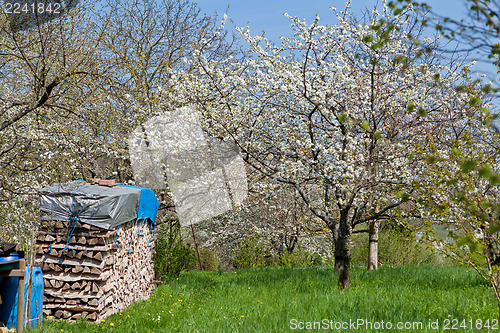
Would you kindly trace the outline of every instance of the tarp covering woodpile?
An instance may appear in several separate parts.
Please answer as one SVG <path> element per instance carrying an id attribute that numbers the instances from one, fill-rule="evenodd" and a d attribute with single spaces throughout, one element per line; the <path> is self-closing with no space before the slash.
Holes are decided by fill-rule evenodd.
<path id="1" fill-rule="evenodd" d="M 134 302 L 149 298 L 154 288 L 154 273 L 152 257 L 154 225 L 158 208 L 158 201 L 152 190 L 148 189 L 121 185 L 108 187 L 78 181 L 64 184 L 56 184 L 40 190 L 41 200 L 42 221 L 36 243 L 37 262 L 42 268 L 44 280 L 44 314 L 58 318 L 71 320 L 82 318 L 98 321 L 127 307 Z"/>
<path id="2" fill-rule="evenodd" d="M 76 181 L 63 184 L 57 184 L 43 188 L 39 192 L 41 199 L 40 208 L 42 212 L 42 220 L 69 220 L 73 217 L 78 217 L 79 221 L 102 228 L 108 229 L 115 228 L 119 225 L 132 220 L 148 218 L 153 224 L 156 222 L 156 215 L 159 205 L 157 198 L 152 190 L 145 188 L 123 185 L 112 187 L 94 185 L 81 181 Z"/>

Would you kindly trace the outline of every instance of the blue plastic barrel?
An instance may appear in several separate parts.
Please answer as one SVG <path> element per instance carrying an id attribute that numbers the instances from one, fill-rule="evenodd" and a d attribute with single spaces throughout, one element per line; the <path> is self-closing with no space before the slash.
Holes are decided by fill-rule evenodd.
<path id="1" fill-rule="evenodd" d="M 20 259 L 20 258 L 19 254 L 12 254 L 8 256 L 0 256 L 0 262 L 7 262 L 14 261 Z"/>
<path id="2" fill-rule="evenodd" d="M 9 320 L 12 308 L 17 308 L 17 303 L 18 283 L 19 277 L 0 277 L 0 295 L 2 302 L 0 305 L 0 322 L 3 322 L 5 325 Z"/>
<path id="3" fill-rule="evenodd" d="M 2 304 L 0 304 L 0 321 L 4 322 L 8 328 L 16 327 L 17 321 L 18 281 L 19 283 L 19 277 L 3 277 L 0 281 L 0 293 L 2 300 Z M 41 267 L 33 267 L 33 270 L 31 286 L 31 312 L 29 317 L 28 315 L 28 323 L 34 326 L 42 322 L 43 296 L 43 279 Z M 29 267 L 26 267 L 25 276 L 25 312 L 28 292 Z"/>

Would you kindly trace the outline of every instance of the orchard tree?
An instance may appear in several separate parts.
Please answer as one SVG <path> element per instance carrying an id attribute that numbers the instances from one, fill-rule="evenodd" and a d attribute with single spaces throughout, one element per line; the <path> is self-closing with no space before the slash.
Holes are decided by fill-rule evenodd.
<path id="1" fill-rule="evenodd" d="M 333 245 L 329 230 L 325 229 L 324 223 L 312 214 L 294 188 L 279 182 L 275 182 L 264 176 L 249 172 L 249 193 L 245 205 L 196 226 L 200 232 L 198 238 L 202 247 L 208 248 L 215 252 L 220 263 L 228 264 L 232 262 L 234 251 L 239 245 L 250 239 L 256 241 L 265 255 L 279 260 L 297 250 L 304 250 L 318 258 L 330 260 L 332 254 L 331 250 Z M 312 255 L 309 259 L 313 259 Z"/>
<path id="2" fill-rule="evenodd" d="M 0 83 L 2 87 L 0 93 L 0 194 L 2 235 L 13 240 L 20 234 L 26 235 L 36 219 L 36 206 L 39 201 L 35 191 L 49 182 L 62 181 L 81 176 L 81 172 L 93 156 L 99 154 L 94 134 L 84 123 L 98 112 L 99 106 L 88 107 L 96 101 L 96 82 L 102 78 L 105 71 L 97 53 L 99 34 L 90 28 L 83 7 L 78 7 L 57 18 L 21 29 L 10 24 L 5 13 L 0 14 Z"/>
<path id="3" fill-rule="evenodd" d="M 445 63 L 435 49 L 437 42 L 429 39 L 419 45 L 413 41 L 419 29 L 410 10 L 393 15 L 385 5 L 381 12 L 374 10 L 362 20 L 358 20 L 347 11 L 335 13 L 339 22 L 336 26 L 320 26 L 318 17 L 310 26 L 306 21 L 290 17 L 294 38 L 281 38 L 281 44 L 277 45 L 261 36 L 252 37 L 248 28 L 239 30 L 249 47 L 248 57 L 242 61 L 211 61 L 199 55 L 198 65 L 206 75 L 202 77 L 189 77 L 187 72 L 178 72 L 179 83 L 174 93 L 180 101 L 196 103 L 205 115 L 205 128 L 212 137 L 234 142 L 239 146 L 246 161 L 263 175 L 294 188 L 310 210 L 332 232 L 334 241 L 335 270 L 339 275 L 339 288 L 349 288 L 350 239 L 355 228 L 389 217 L 391 211 L 415 196 L 418 184 L 428 180 L 423 173 L 427 162 L 415 153 L 415 146 L 425 150 L 432 138 L 444 140 L 450 130 L 450 125 L 462 119 L 465 112 L 476 112 L 467 106 L 468 92 L 454 89 L 463 79 L 460 72 L 462 65 Z M 416 62 L 405 62 L 406 58 L 412 58 L 422 50 L 429 51 Z M 370 27 L 378 22 L 383 22 L 374 34 Z"/>
<path id="4" fill-rule="evenodd" d="M 233 44 L 226 31 L 222 29 L 216 13 L 210 15 L 203 13 L 197 3 L 187 0 L 161 0 L 157 1 L 145 0 L 105 0 L 95 13 L 97 24 L 103 29 L 102 50 L 112 63 L 119 74 L 117 87 L 121 88 L 121 95 L 127 94 L 132 96 L 139 106 L 149 109 L 149 113 L 158 112 L 158 85 L 165 89 L 169 89 L 170 84 L 170 71 L 182 69 L 190 73 L 194 68 L 182 60 L 187 57 L 193 52 L 205 45 L 203 52 L 207 58 L 216 59 L 227 57 L 234 53 Z"/>
<path id="5" fill-rule="evenodd" d="M 164 101 L 159 87 L 168 92 L 177 82 L 171 78 L 171 71 L 182 70 L 197 75 L 195 67 L 183 60 L 198 50 L 210 59 L 220 59 L 230 57 L 238 52 L 227 32 L 222 26 L 216 13 L 210 15 L 202 12 L 198 4 L 190 0 L 102 0 L 96 8 L 93 21 L 98 31 L 103 31 L 100 47 L 103 56 L 113 69 L 113 82 L 104 88 L 110 97 L 108 118 L 114 125 L 114 130 L 121 134 L 113 136 L 118 140 L 114 142 L 115 157 L 109 160 L 117 167 L 112 166 L 120 181 L 130 180 L 132 176 L 128 154 L 127 139 L 132 131 L 144 122 L 163 111 L 160 107 L 170 110 L 179 107 L 175 99 L 168 98 Z M 173 208 L 167 191 L 158 191 L 161 210 Z"/>
<path id="6" fill-rule="evenodd" d="M 429 240 L 443 253 L 449 257 L 474 269 L 492 288 L 497 299 L 500 314 L 500 193 L 499 189 L 500 177 L 498 166 L 500 159 L 500 135 L 491 128 L 485 127 L 479 119 L 464 118 L 464 125 L 454 138 L 450 140 L 448 149 L 443 149 L 441 144 L 436 144 L 431 151 L 433 162 L 429 164 L 427 172 L 437 180 L 432 187 L 426 187 L 419 201 L 426 208 L 427 216 L 427 227 L 425 239 Z M 448 232 L 446 240 L 441 239 L 435 235 L 434 225 L 444 226 Z"/>
<path id="7" fill-rule="evenodd" d="M 500 176 L 498 168 L 500 143 L 499 132 L 497 123 L 498 115 L 494 105 L 487 101 L 495 100 L 498 89 L 498 75 L 494 75 L 493 82 L 483 83 L 480 93 L 469 84 L 458 87 L 462 90 L 468 90 L 470 94 L 469 105 L 483 109 L 481 114 L 469 114 L 462 121 L 461 130 L 456 130 L 446 145 L 436 143 L 431 153 L 428 174 L 436 178 L 436 182 L 423 190 L 424 195 L 418 200 L 427 208 L 427 239 L 435 243 L 441 251 L 450 257 L 475 269 L 491 286 L 498 301 L 500 314 L 500 284 L 499 280 L 500 264 L 500 213 L 499 194 Z M 389 4 L 396 14 L 409 6 L 426 8 L 427 15 L 420 18 L 421 21 L 435 27 L 446 39 L 456 42 L 458 51 L 467 52 L 473 51 L 482 60 L 500 69 L 500 45 L 497 41 L 500 30 L 499 24 L 500 2 L 496 0 L 465 0 L 461 3 L 469 9 L 468 15 L 459 20 L 439 16 L 432 12 L 432 8 L 426 4 L 407 0 L 398 0 Z M 434 225 L 443 225 L 448 232 L 448 239 L 444 241 L 435 235 Z M 473 82 L 479 87 L 479 79 Z"/>
<path id="8" fill-rule="evenodd" d="M 500 68 L 500 43 L 498 43 L 498 37 L 500 33 L 500 0 L 463 0 L 457 2 L 457 6 L 462 6 L 467 14 L 460 18 L 455 17 L 453 18 L 437 14 L 430 5 L 422 1 L 406 0 L 393 0 L 388 3 L 395 13 L 399 13 L 410 6 L 414 8 L 420 8 L 420 15 L 419 21 L 424 25 L 439 32 L 449 43 L 445 43 L 441 50 L 455 57 L 459 54 L 463 57 L 471 57 L 476 59 L 482 63 L 488 65 L 492 65 L 490 72 L 483 75 L 488 77 L 492 80 L 489 85 L 485 85 L 484 89 L 491 93 L 495 94 L 498 90 L 500 82 L 497 77 L 498 71 L 494 70 Z"/>
<path id="9" fill-rule="evenodd" d="M 0 18 L 0 147 L 0 209 L 1 237 L 26 243 L 30 229 L 37 220 L 37 189 L 51 183 L 92 177 L 116 178 L 120 181 L 131 180 L 131 173 L 126 142 L 129 132 L 150 116 L 155 104 L 155 96 L 158 84 L 169 86 L 168 72 L 174 68 L 184 68 L 180 58 L 191 52 L 205 39 L 214 42 L 224 40 L 223 31 L 218 28 L 214 17 L 203 15 L 194 3 L 187 1 L 173 1 L 155 2 L 145 1 L 110 2 L 110 7 L 97 4 L 84 3 L 69 9 L 64 15 L 22 28 L 12 26 L 5 15 Z M 227 49 L 220 45 L 206 52 L 207 56 L 223 53 Z M 96 16 L 100 11 L 104 16 Z"/>

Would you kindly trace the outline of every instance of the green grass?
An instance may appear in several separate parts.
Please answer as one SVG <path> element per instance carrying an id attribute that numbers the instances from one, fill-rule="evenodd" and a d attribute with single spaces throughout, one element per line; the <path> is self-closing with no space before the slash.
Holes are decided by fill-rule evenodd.
<path id="1" fill-rule="evenodd" d="M 331 268 L 313 268 L 299 269 L 278 267 L 246 270 L 231 273 L 195 271 L 184 273 L 179 279 L 158 287 L 148 301 L 135 304 L 120 314 L 115 314 L 98 325 L 80 321 L 72 324 L 47 320 L 36 332 L 121 332 L 281 332 L 292 331 L 289 324 L 292 319 L 303 322 L 320 321 L 324 319 L 340 322 L 362 319 L 374 322 L 389 321 L 394 325 L 398 322 L 422 322 L 425 326 L 431 321 L 439 320 L 440 330 L 405 330 L 405 332 L 443 332 L 443 320 L 447 318 L 463 320 L 492 320 L 498 318 L 498 307 L 488 285 L 477 277 L 475 273 L 459 267 L 408 266 L 392 267 L 385 266 L 374 272 L 368 272 L 363 268 L 353 268 L 351 272 L 351 288 L 346 291 L 337 290 L 336 279 Z M 357 332 L 378 331 L 364 328 Z"/>

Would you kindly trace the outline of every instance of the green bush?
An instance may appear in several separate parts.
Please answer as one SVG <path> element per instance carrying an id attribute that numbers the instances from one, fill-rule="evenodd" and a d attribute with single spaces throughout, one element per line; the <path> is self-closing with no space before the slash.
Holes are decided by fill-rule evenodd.
<path id="1" fill-rule="evenodd" d="M 378 254 L 378 260 L 380 264 L 401 265 L 405 265 L 409 264 L 418 265 L 428 264 L 435 265 L 447 265 L 448 261 L 441 255 L 433 251 L 428 245 L 418 242 L 413 233 L 397 227 L 387 226 L 379 231 Z M 362 265 L 367 265 L 368 249 L 368 233 L 354 234 L 352 240 L 351 263 Z"/>
<path id="2" fill-rule="evenodd" d="M 276 255 L 269 255 L 264 244 L 252 238 L 241 242 L 235 250 L 232 258 L 233 260 L 233 265 L 237 268 L 249 268 L 271 266 L 300 267 L 322 266 L 323 262 L 321 256 L 317 254 L 311 254 L 299 246 L 298 245 L 292 253 L 285 251 Z"/>
<path id="3" fill-rule="evenodd" d="M 202 261 L 203 270 L 208 271 L 214 271 L 218 270 L 219 266 L 218 260 L 213 252 L 207 249 L 203 249 L 199 251 L 200 255 L 201 263 Z M 193 255 L 195 259 L 192 265 L 191 270 L 195 270 L 199 269 L 199 263 L 197 255 L 195 251 L 193 251 Z"/>
<path id="4" fill-rule="evenodd" d="M 323 259 L 319 254 L 315 253 L 311 255 L 312 265 L 313 266 L 325 266 L 325 262 L 324 264 Z"/>
<path id="5" fill-rule="evenodd" d="M 232 257 L 233 265 L 237 268 L 246 268 L 263 267 L 268 265 L 266 261 L 265 254 L 265 250 L 263 245 L 254 238 L 250 238 L 240 243 L 238 247 L 235 250 Z"/>
<path id="6" fill-rule="evenodd" d="M 155 238 L 155 252 L 153 256 L 156 277 L 164 282 L 170 277 L 177 277 L 182 271 L 191 266 L 194 261 L 193 253 L 189 245 L 182 242 L 180 238 L 180 224 L 176 220 L 168 221 L 158 226 Z"/>
<path id="7" fill-rule="evenodd" d="M 287 267 L 301 267 L 322 266 L 322 260 L 320 256 L 316 254 L 312 254 L 301 248 L 296 248 L 292 253 L 285 251 L 281 253 L 278 257 L 279 265 Z"/>
<path id="8" fill-rule="evenodd" d="M 312 261 L 308 253 L 302 249 L 298 248 L 291 253 L 287 251 L 282 252 L 279 256 L 279 261 L 281 266 L 290 267 L 308 267 L 312 265 Z"/>

